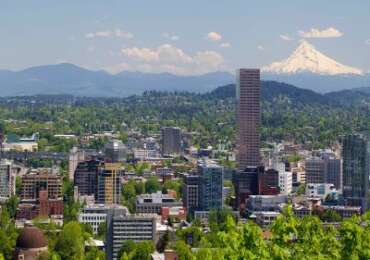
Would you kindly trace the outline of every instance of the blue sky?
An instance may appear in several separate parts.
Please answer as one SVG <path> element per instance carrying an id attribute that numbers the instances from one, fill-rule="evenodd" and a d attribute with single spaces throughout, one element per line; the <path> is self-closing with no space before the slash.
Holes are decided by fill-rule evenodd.
<path id="1" fill-rule="evenodd" d="M 0 0 L 0 69 L 18 70 L 32 66 L 68 62 L 92 69 L 104 69 L 114 72 L 122 70 L 136 70 L 148 72 L 161 72 L 166 71 L 181 74 L 196 74 L 219 70 L 233 70 L 238 67 L 259 67 L 287 57 L 296 48 L 303 36 L 321 51 L 342 63 L 370 71 L 370 1 L 346 0 L 327 1 L 319 0 L 302 1 L 296 0 L 261 0 L 257 1 L 241 0 L 188 0 L 184 1 L 168 0 L 47 0 Z"/>

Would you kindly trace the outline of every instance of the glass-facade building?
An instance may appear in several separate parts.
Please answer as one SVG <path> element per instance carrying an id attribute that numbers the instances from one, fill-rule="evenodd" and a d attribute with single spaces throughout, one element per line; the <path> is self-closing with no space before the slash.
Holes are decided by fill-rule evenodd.
<path id="1" fill-rule="evenodd" d="M 369 207 L 369 184 L 370 170 L 369 166 L 370 158 L 370 144 L 368 135 L 358 134 L 351 134 L 353 135 L 348 135 L 343 138 L 343 148 L 342 152 L 343 160 L 343 195 L 346 204 L 352 206 L 361 206 L 363 211 L 367 210 Z"/>

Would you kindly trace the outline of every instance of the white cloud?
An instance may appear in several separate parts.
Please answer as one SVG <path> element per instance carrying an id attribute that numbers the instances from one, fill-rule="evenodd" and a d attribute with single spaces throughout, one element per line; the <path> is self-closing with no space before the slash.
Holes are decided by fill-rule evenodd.
<path id="1" fill-rule="evenodd" d="M 122 49 L 121 54 L 130 59 L 129 66 L 126 70 L 130 70 L 155 73 L 160 72 L 168 72 L 181 75 L 200 74 L 223 69 L 224 59 L 222 55 L 214 51 L 199 51 L 192 55 L 185 52 L 181 49 L 169 44 L 164 44 L 154 48 L 141 48 L 135 47 Z M 119 71 L 123 67 L 122 63 L 109 68 L 109 71 Z M 128 67 L 126 62 L 124 66 Z"/>
<path id="2" fill-rule="evenodd" d="M 370 39 L 369 39 L 365 41 L 365 44 L 370 45 Z"/>
<path id="3" fill-rule="evenodd" d="M 165 44 L 160 46 L 159 46 L 157 50 L 159 61 L 167 63 L 191 63 L 193 59 L 182 50 L 169 44 Z"/>
<path id="4" fill-rule="evenodd" d="M 194 62 L 202 66 L 205 65 L 214 68 L 216 68 L 224 62 L 224 59 L 221 54 L 218 53 L 214 51 L 204 51 L 202 52 L 197 52 L 193 59 Z"/>
<path id="5" fill-rule="evenodd" d="M 180 39 L 180 37 L 176 35 L 166 32 L 164 32 L 163 34 L 162 32 L 162 37 L 163 37 L 172 41 L 176 41 Z"/>
<path id="6" fill-rule="evenodd" d="M 113 33 L 109 30 L 105 31 L 101 31 L 95 32 L 95 37 L 110 37 L 112 34 Z"/>
<path id="7" fill-rule="evenodd" d="M 176 63 L 188 63 L 192 62 L 192 58 L 188 55 L 184 53 L 184 51 L 180 49 L 169 44 L 164 44 L 155 49 L 143 48 L 132 47 L 134 48 L 126 48 L 121 50 L 121 53 L 132 60 L 148 62 Z"/>
<path id="8" fill-rule="evenodd" d="M 216 32 L 210 32 L 208 33 L 206 38 L 211 41 L 220 41 L 222 39 L 222 35 Z"/>
<path id="9" fill-rule="evenodd" d="M 257 49 L 261 51 L 265 50 L 265 49 L 262 45 L 258 45 L 257 48 Z"/>
<path id="10" fill-rule="evenodd" d="M 105 70 L 109 72 L 110 73 L 114 74 L 118 73 L 122 71 L 131 70 L 131 66 L 127 63 L 121 63 L 114 65 L 103 68 Z"/>
<path id="11" fill-rule="evenodd" d="M 129 58 L 135 60 L 140 61 L 151 62 L 158 61 L 158 53 L 154 50 L 147 48 L 140 48 L 135 47 L 131 48 L 126 48 L 121 50 L 122 54 L 123 54 Z"/>
<path id="12" fill-rule="evenodd" d="M 231 44 L 228 42 L 223 42 L 225 43 L 221 43 L 220 46 L 222 48 L 231 48 Z"/>
<path id="13" fill-rule="evenodd" d="M 280 37 L 282 40 L 287 41 L 293 41 L 294 39 L 288 35 L 281 34 Z"/>
<path id="14" fill-rule="evenodd" d="M 314 28 L 311 28 L 311 30 L 306 32 L 304 31 L 298 31 L 298 33 L 301 37 L 306 38 L 335 38 L 343 36 L 343 33 L 341 32 L 337 29 L 333 27 L 329 27 L 329 28 L 322 30 Z"/>
<path id="15" fill-rule="evenodd" d="M 87 52 L 94 52 L 95 51 L 95 47 L 94 46 L 90 46 L 87 48 Z"/>
<path id="16" fill-rule="evenodd" d="M 130 39 L 134 38 L 134 35 L 132 33 L 124 31 L 120 29 L 115 29 L 114 33 L 116 37 L 120 37 L 123 38 Z"/>
<path id="17" fill-rule="evenodd" d="M 85 38 L 90 39 L 94 38 L 95 36 L 95 34 L 93 33 L 87 33 L 86 35 L 85 33 Z"/>
<path id="18" fill-rule="evenodd" d="M 116 29 L 114 30 L 106 30 L 102 31 L 92 32 L 85 34 L 85 38 L 90 39 L 96 38 L 99 37 L 117 37 L 121 38 L 130 39 L 134 38 L 134 36 L 132 33 L 124 31 L 120 29 Z"/>

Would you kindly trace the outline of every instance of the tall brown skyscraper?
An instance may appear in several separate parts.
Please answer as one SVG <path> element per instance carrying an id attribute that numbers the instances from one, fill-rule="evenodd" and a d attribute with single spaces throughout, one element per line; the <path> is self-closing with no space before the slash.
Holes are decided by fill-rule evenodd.
<path id="1" fill-rule="evenodd" d="M 237 166 L 239 170 L 244 170 L 248 167 L 253 167 L 260 166 L 260 153 L 259 149 L 260 145 L 260 137 L 259 133 L 260 121 L 260 69 L 239 69 L 237 72 L 237 85 L 236 94 L 237 106 L 236 110 L 237 134 Z"/>

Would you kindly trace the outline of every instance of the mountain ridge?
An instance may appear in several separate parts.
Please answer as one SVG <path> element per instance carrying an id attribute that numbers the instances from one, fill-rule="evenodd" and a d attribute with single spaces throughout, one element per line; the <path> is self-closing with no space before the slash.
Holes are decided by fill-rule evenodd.
<path id="1" fill-rule="evenodd" d="M 1 96 L 20 96 L 27 95 L 48 94 L 53 95 L 57 94 L 79 96 L 102 97 L 125 97 L 140 94 L 147 90 L 172 91 L 186 91 L 198 93 L 205 93 L 214 89 L 216 86 L 225 85 L 235 82 L 235 76 L 228 72 L 213 72 L 201 75 L 181 76 L 169 73 L 162 73 L 154 74 L 139 72 L 124 71 L 114 75 L 102 70 L 96 71 L 90 70 L 68 63 L 61 63 L 61 64 L 37 66 L 18 71 L 0 70 L 0 80 Z M 285 75 L 284 74 L 274 75 L 262 72 L 261 77 L 264 80 L 270 80 L 288 83 L 306 89 L 310 89 L 320 93 L 352 88 L 357 88 L 370 86 L 370 74 L 363 75 L 341 75 L 331 76 L 317 75 L 310 73 L 301 73 Z"/>

